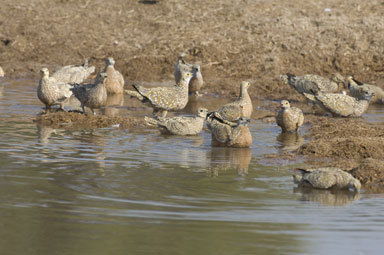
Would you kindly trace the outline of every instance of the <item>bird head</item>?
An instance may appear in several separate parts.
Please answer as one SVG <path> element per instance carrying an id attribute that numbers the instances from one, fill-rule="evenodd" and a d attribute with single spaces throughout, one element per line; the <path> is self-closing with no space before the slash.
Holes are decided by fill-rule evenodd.
<path id="1" fill-rule="evenodd" d="M 41 77 L 49 77 L 49 72 L 48 68 L 45 67 L 41 69 L 40 72 Z"/>
<path id="2" fill-rule="evenodd" d="M 360 191 L 361 187 L 361 185 L 360 181 L 356 179 L 352 179 L 347 185 L 348 189 L 352 190 L 352 191 L 356 192 Z"/>
<path id="3" fill-rule="evenodd" d="M 206 108 L 198 108 L 197 115 L 200 117 L 205 119 L 207 115 L 208 111 Z"/>
<path id="4" fill-rule="evenodd" d="M 106 65 L 107 66 L 113 65 L 112 66 L 115 64 L 115 61 L 113 57 L 108 57 L 108 59 L 107 57 L 105 61 Z"/>
<path id="5" fill-rule="evenodd" d="M 288 100 L 281 100 L 280 105 L 281 108 L 285 109 L 290 108 L 290 104 Z"/>

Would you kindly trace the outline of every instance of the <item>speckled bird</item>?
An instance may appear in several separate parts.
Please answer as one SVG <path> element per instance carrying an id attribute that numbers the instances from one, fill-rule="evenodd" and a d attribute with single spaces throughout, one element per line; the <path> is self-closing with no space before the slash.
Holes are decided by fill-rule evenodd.
<path id="1" fill-rule="evenodd" d="M 291 107 L 289 102 L 286 100 L 282 100 L 280 104 L 280 109 L 278 112 L 276 119 L 277 125 L 281 127 L 283 133 L 284 132 L 289 132 L 294 131 L 298 132 L 298 130 L 302 125 L 304 121 L 304 116 L 302 110 L 296 107 Z"/>
<path id="2" fill-rule="evenodd" d="M 374 94 L 370 89 L 362 88 L 363 92 L 362 93 L 361 98 L 355 98 L 347 95 L 334 93 L 326 93 L 318 92 L 314 97 L 316 101 L 324 110 L 329 112 L 334 115 L 342 117 L 359 117 L 363 115 L 366 111 L 368 109 L 369 103 L 371 99 Z"/>
<path id="3" fill-rule="evenodd" d="M 351 76 L 347 77 L 348 83 L 348 88 L 350 92 L 350 95 L 356 98 L 361 98 L 364 92 L 363 88 L 369 89 L 369 90 L 373 91 L 375 95 L 372 98 L 370 102 L 372 104 L 376 104 L 374 103 L 380 104 L 384 104 L 384 93 L 383 89 L 377 86 L 364 83 L 358 81 Z"/>
<path id="4" fill-rule="evenodd" d="M 164 118 L 160 117 L 156 118 L 150 118 L 145 116 L 145 120 L 148 125 L 158 127 L 162 134 L 185 135 L 195 135 L 199 134 L 202 130 L 207 113 L 207 109 L 203 108 L 199 108 L 195 117 L 174 117 Z"/>
<path id="5" fill-rule="evenodd" d="M 310 187 L 318 189 L 348 189 L 352 191 L 358 192 L 361 188 L 361 184 L 359 180 L 355 178 L 349 173 L 346 172 L 339 168 L 331 167 L 323 167 L 325 168 L 307 169 L 295 169 L 296 172 L 293 176 L 293 181 L 300 186 L 306 187 Z"/>
<path id="6" fill-rule="evenodd" d="M 310 74 L 300 76 L 296 76 L 292 74 L 288 73 L 285 75 L 280 75 L 281 80 L 297 91 L 301 94 L 306 93 L 310 94 L 314 92 L 324 92 L 331 93 L 340 91 L 344 86 L 344 77 L 337 73 L 333 74 L 330 79 L 318 75 Z"/>
<path id="7" fill-rule="evenodd" d="M 187 105 L 188 101 L 188 86 L 189 82 L 192 77 L 192 73 L 183 71 L 182 76 L 180 83 L 170 87 L 164 87 L 146 88 L 142 86 L 135 84 L 131 85 L 137 90 L 133 91 L 125 90 L 125 93 L 131 96 L 136 98 L 147 105 L 154 109 L 153 113 L 158 114 L 162 117 L 165 117 L 168 111 L 182 110 Z"/>
<path id="8" fill-rule="evenodd" d="M 124 79 L 122 75 L 119 71 L 115 69 L 114 64 L 115 66 L 115 61 L 112 57 L 108 57 L 105 61 L 105 67 L 103 72 L 107 74 L 106 86 L 108 95 L 109 94 L 122 94 L 124 91 Z M 97 80 L 99 79 L 99 75 L 98 74 Z"/>
<path id="9" fill-rule="evenodd" d="M 81 107 L 85 115 L 86 113 L 85 106 L 90 108 L 93 114 L 95 115 L 94 109 L 97 109 L 105 106 L 107 101 L 107 94 L 106 85 L 107 73 L 100 73 L 100 79 L 96 83 L 90 84 L 85 84 L 81 85 L 75 84 L 74 88 L 72 88 L 73 93 L 77 99 L 81 102 Z"/>
<path id="10" fill-rule="evenodd" d="M 79 66 L 74 65 L 70 65 L 62 67 L 52 74 L 52 77 L 56 79 L 58 81 L 66 83 L 81 83 L 85 81 L 95 70 L 95 66 L 88 66 L 88 60 L 87 58 L 85 62 L 83 65 Z"/>
<path id="11" fill-rule="evenodd" d="M 207 124 L 212 135 L 212 146 L 227 147 L 250 147 L 252 143 L 252 136 L 249 129 L 247 125 L 251 120 L 245 117 L 240 117 L 237 121 L 232 123 L 228 122 L 224 123 L 222 120 L 212 116 L 211 118 L 207 119 Z"/>
<path id="12" fill-rule="evenodd" d="M 71 89 L 73 85 L 62 82 L 58 82 L 55 78 L 49 76 L 49 72 L 48 68 L 43 68 L 39 71 L 41 75 L 37 89 L 37 95 L 41 102 L 45 104 L 45 113 L 49 112 L 51 106 L 55 105 L 59 105 L 62 110 L 64 109 L 63 106 L 66 101 L 71 97 L 72 93 Z"/>
<path id="13" fill-rule="evenodd" d="M 198 64 L 191 64 L 187 63 L 184 59 L 185 55 L 185 53 L 181 53 L 179 56 L 177 61 L 174 67 L 174 74 L 175 82 L 179 84 L 181 77 L 181 72 L 183 71 L 187 71 L 192 73 L 192 77 L 189 83 L 189 94 L 193 94 L 199 96 L 199 92 L 201 88 L 202 88 L 204 83 L 200 65 Z"/>
<path id="14" fill-rule="evenodd" d="M 206 118 L 214 117 L 220 119 L 224 122 L 233 122 L 237 121 L 241 117 L 250 118 L 252 114 L 253 108 L 252 102 L 250 97 L 248 93 L 248 89 L 250 86 L 250 82 L 246 81 L 243 81 L 240 86 L 240 91 L 238 99 L 221 107 L 217 110 L 208 114 Z"/>

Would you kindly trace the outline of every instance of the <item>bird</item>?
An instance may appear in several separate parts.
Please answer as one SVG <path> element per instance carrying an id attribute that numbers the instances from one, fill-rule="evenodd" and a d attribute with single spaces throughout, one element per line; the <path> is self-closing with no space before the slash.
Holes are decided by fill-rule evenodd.
<path id="1" fill-rule="evenodd" d="M 39 84 L 37 88 L 37 95 L 41 102 L 45 104 L 45 113 L 50 111 L 51 106 L 55 105 L 59 105 L 61 110 L 64 110 L 64 104 L 73 94 L 71 90 L 73 87 L 73 85 L 66 83 L 62 82 L 58 82 L 54 77 L 50 77 L 48 68 L 42 68 L 40 71 L 40 77 Z"/>
<path id="2" fill-rule="evenodd" d="M 310 187 L 318 189 L 348 189 L 357 192 L 361 190 L 361 184 L 359 180 L 355 178 L 349 173 L 339 168 L 331 167 L 322 167 L 324 168 L 306 169 L 295 169 L 296 172 L 293 176 L 293 181 L 300 186 L 305 187 Z"/>
<path id="3" fill-rule="evenodd" d="M 358 98 L 362 96 L 362 88 L 367 88 L 373 91 L 375 94 L 372 98 L 370 102 L 371 104 L 373 103 L 384 104 L 384 93 L 383 89 L 377 86 L 363 83 L 359 81 L 358 81 L 351 76 L 350 75 L 347 79 L 348 83 L 348 88 L 350 92 L 351 96 Z"/>
<path id="4" fill-rule="evenodd" d="M 115 61 L 112 57 L 108 57 L 105 61 L 105 67 L 103 72 L 107 73 L 107 79 L 106 83 L 107 91 L 108 94 L 122 94 L 124 91 L 124 79 L 122 75 L 119 71 L 114 68 Z M 99 75 L 98 77 L 95 79 L 99 79 Z"/>
<path id="5" fill-rule="evenodd" d="M 199 134 L 202 130 L 206 116 L 208 110 L 204 108 L 199 108 L 195 117 L 166 117 L 164 118 L 160 117 L 156 118 L 152 118 L 145 116 L 145 122 L 151 126 L 155 126 L 159 128 L 162 134 L 185 135 L 195 135 Z"/>
<path id="6" fill-rule="evenodd" d="M 250 147 L 252 143 L 252 136 L 249 129 L 247 125 L 251 120 L 245 117 L 241 117 L 235 122 L 230 123 L 228 122 L 225 123 L 221 120 L 215 117 L 210 117 L 212 118 L 207 119 L 207 124 L 211 133 L 212 141 L 212 146 L 225 147 L 234 147 L 243 148 Z"/>
<path id="7" fill-rule="evenodd" d="M 341 74 L 337 73 L 333 74 L 330 79 L 317 75 L 312 74 L 308 74 L 301 76 L 296 76 L 292 74 L 288 73 L 285 75 L 280 75 L 281 80 L 297 91 L 301 94 L 305 93 L 309 94 L 314 92 L 318 92 L 318 91 L 331 93 L 333 92 L 337 92 L 344 87 L 344 78 Z M 342 82 L 343 86 L 338 85 Z"/>
<path id="8" fill-rule="evenodd" d="M 215 117 L 222 120 L 224 122 L 234 122 L 242 117 L 250 118 L 252 114 L 253 108 L 252 102 L 250 97 L 248 93 L 248 89 L 251 84 L 247 81 L 243 81 L 240 86 L 240 91 L 239 96 L 236 100 L 221 107 L 217 110 L 213 112 L 208 113 L 207 118 Z"/>
<path id="9" fill-rule="evenodd" d="M 4 77 L 5 75 L 3 68 L 0 66 L 0 77 Z"/>
<path id="10" fill-rule="evenodd" d="M 370 100 L 374 96 L 374 92 L 366 88 L 362 88 L 363 91 L 360 98 L 355 98 L 347 95 L 335 93 L 331 93 L 313 92 L 315 101 L 316 100 L 317 104 L 325 110 L 337 116 L 344 117 L 360 117 L 365 113 L 368 108 Z"/>
<path id="11" fill-rule="evenodd" d="M 93 111 L 106 105 L 107 99 L 106 81 L 107 77 L 107 73 L 100 73 L 100 79 L 92 84 L 84 84 L 80 85 L 75 83 L 72 89 L 74 96 L 80 101 L 82 110 L 85 115 L 86 113 L 85 106 L 89 107 L 94 115 L 97 114 Z"/>
<path id="12" fill-rule="evenodd" d="M 189 94 L 193 94 L 197 96 L 200 96 L 199 91 L 203 86 L 204 83 L 200 65 L 198 64 L 191 64 L 187 63 L 184 59 L 185 55 L 185 53 L 181 53 L 178 58 L 177 62 L 174 66 L 174 74 L 175 82 L 179 84 L 181 77 L 181 72 L 183 71 L 187 71 L 192 73 L 192 77 L 189 83 Z"/>
<path id="13" fill-rule="evenodd" d="M 95 67 L 93 66 L 88 66 L 88 59 L 86 59 L 84 64 L 80 66 L 72 65 L 70 65 L 62 67 L 52 74 L 52 77 L 56 79 L 58 81 L 66 83 L 77 83 L 79 84 L 83 82 L 95 71 Z"/>
<path id="14" fill-rule="evenodd" d="M 289 101 L 285 100 L 282 100 L 280 104 L 280 109 L 278 112 L 276 119 L 277 125 L 281 127 L 283 133 L 284 132 L 289 132 L 294 131 L 298 132 L 298 130 L 302 125 L 304 121 L 304 116 L 302 110 L 296 107 L 291 107 Z"/>
<path id="15" fill-rule="evenodd" d="M 147 105 L 153 108 L 153 115 L 158 114 L 162 117 L 166 117 L 168 111 L 175 110 L 181 110 L 187 105 L 188 101 L 188 86 L 189 82 L 192 77 L 191 73 L 187 71 L 182 71 L 182 77 L 179 84 L 169 87 L 162 87 L 146 88 L 142 86 L 135 84 L 132 85 L 136 91 L 125 90 L 125 93 L 131 96 L 136 98 Z"/>

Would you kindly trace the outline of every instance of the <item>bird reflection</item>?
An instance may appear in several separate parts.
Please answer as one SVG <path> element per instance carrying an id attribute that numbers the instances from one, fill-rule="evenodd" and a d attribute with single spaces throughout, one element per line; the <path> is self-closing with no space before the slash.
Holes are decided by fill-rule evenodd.
<path id="1" fill-rule="evenodd" d="M 238 174 L 242 176 L 248 174 L 248 168 L 252 158 L 252 152 L 250 148 L 239 148 L 217 147 L 212 147 L 210 153 L 209 157 L 211 160 L 211 170 L 213 175 L 218 175 L 220 170 L 226 170 L 235 168 Z"/>
<path id="2" fill-rule="evenodd" d="M 347 190 L 325 190 L 309 188 L 301 187 L 295 187 L 293 190 L 294 193 L 301 193 L 300 201 L 308 201 L 320 203 L 320 204 L 330 206 L 343 206 L 352 203 L 352 202 L 360 199 L 360 192 L 351 192 Z"/>
<path id="3" fill-rule="evenodd" d="M 279 149 L 283 152 L 292 151 L 297 149 L 304 144 L 304 138 L 297 133 L 295 132 L 286 132 L 284 133 L 280 133 L 276 138 L 276 139 L 280 144 Z"/>
<path id="4" fill-rule="evenodd" d="M 101 110 L 103 115 L 111 116 L 118 116 L 120 112 L 120 111 L 119 107 L 124 105 L 124 95 L 122 94 L 110 94 L 112 95 L 108 95 L 107 99 L 106 106 Z"/>
<path id="5" fill-rule="evenodd" d="M 43 124 L 38 123 L 37 126 L 37 130 L 38 142 L 44 144 L 50 143 L 49 142 L 49 138 L 50 138 L 52 134 L 57 134 L 57 130 L 51 127 L 42 125 Z"/>

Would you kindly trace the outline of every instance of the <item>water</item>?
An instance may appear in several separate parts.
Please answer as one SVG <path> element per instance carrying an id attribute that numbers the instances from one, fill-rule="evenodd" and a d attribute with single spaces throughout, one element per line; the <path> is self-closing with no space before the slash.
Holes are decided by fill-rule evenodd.
<path id="1" fill-rule="evenodd" d="M 42 107 L 35 93 L 37 82 L 28 80 L 2 80 L 0 87 L 0 189 L 0 254 L 348 254 L 364 254 L 381 253 L 384 227 L 384 200 L 382 195 L 335 193 L 327 191 L 312 191 L 297 189 L 292 183 L 290 169 L 303 163 L 276 159 L 267 159 L 262 155 L 294 149 L 305 141 L 302 136 L 282 136 L 277 125 L 254 121 L 250 126 L 254 141 L 251 149 L 211 148 L 210 135 L 205 131 L 198 137 L 161 136 L 156 132 L 139 132 L 110 128 L 76 131 L 71 131 L 39 126 L 31 121 Z M 381 121 L 382 108 L 372 107 L 365 117 L 370 121 Z M 212 98 L 202 103 L 211 107 L 220 100 Z M 256 102 L 261 108 L 264 102 Z"/>

